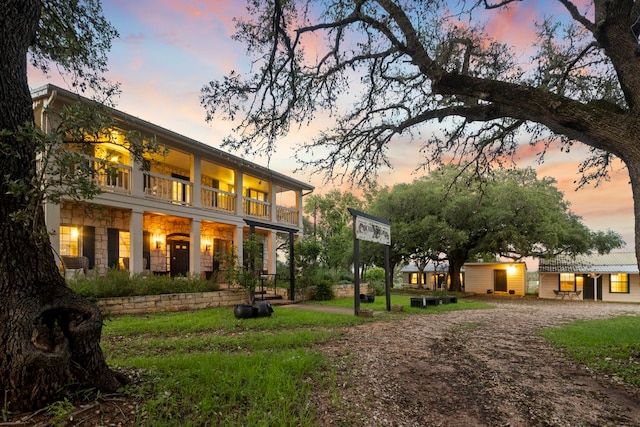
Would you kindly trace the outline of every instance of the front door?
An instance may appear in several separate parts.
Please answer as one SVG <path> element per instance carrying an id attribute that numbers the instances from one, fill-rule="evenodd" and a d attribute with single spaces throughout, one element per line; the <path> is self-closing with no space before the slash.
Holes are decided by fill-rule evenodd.
<path id="1" fill-rule="evenodd" d="M 507 271 L 505 270 L 494 270 L 494 291 L 499 292 L 507 292 L 508 288 L 507 283 Z"/>
<path id="2" fill-rule="evenodd" d="M 597 280 L 592 277 L 586 277 L 585 275 L 585 279 L 583 289 L 583 300 L 602 300 L 602 282 L 601 277 L 598 277 Z"/>
<path id="3" fill-rule="evenodd" d="M 182 276 L 187 276 L 189 269 L 189 241 L 168 241 L 170 252 L 170 271 L 171 277 Z"/>

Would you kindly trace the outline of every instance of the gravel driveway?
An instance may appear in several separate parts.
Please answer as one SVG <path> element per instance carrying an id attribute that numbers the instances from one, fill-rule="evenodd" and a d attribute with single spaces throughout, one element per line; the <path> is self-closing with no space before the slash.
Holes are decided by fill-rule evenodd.
<path id="1" fill-rule="evenodd" d="M 340 340 L 332 342 L 323 348 L 333 359 L 339 370 L 339 390 L 330 396 L 318 395 L 316 403 L 321 409 L 321 421 L 324 426 L 614 426 L 640 426 L 640 403 L 638 390 L 564 359 L 537 332 L 542 328 L 557 326 L 579 319 L 605 318 L 627 314 L 640 315 L 640 305 L 502 298 L 482 299 L 495 305 L 495 309 L 458 311 L 426 316 L 413 315 L 394 322 L 375 322 L 348 329 Z"/>

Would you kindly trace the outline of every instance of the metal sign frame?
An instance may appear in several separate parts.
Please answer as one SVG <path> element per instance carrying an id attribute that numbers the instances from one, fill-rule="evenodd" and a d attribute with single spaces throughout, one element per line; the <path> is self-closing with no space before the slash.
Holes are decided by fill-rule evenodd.
<path id="1" fill-rule="evenodd" d="M 385 281 L 386 311 L 391 311 L 390 288 L 390 275 L 389 248 L 391 244 L 390 221 L 370 215 L 352 208 L 348 208 L 349 213 L 353 216 L 354 254 L 354 314 L 357 316 L 360 310 L 360 273 L 359 241 L 364 240 L 385 245 L 384 259 Z"/>

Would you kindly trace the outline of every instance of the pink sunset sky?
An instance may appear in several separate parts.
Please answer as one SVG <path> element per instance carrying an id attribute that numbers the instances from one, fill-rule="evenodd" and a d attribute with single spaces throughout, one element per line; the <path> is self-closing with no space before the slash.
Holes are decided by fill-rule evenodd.
<path id="1" fill-rule="evenodd" d="M 243 46 L 230 39 L 234 29 L 232 18 L 245 13 L 245 3 L 241 0 L 190 1 L 186 0 L 104 0 L 104 13 L 120 33 L 109 56 L 109 79 L 121 82 L 122 94 L 118 101 L 117 109 L 218 148 L 223 137 L 229 134 L 231 124 L 221 121 L 205 123 L 205 112 L 199 102 L 200 89 L 210 80 L 219 79 L 233 69 L 245 73 L 250 65 Z M 614 230 L 623 236 L 629 250 L 633 249 L 633 203 L 626 169 L 619 164 L 609 182 L 575 191 L 579 163 L 585 151 L 579 148 L 563 154 L 556 149 L 546 155 L 544 164 L 538 165 L 535 157 L 537 150 L 525 145 L 518 161 L 519 166 L 533 166 L 540 176 L 551 176 L 555 178 L 574 212 L 583 218 L 585 224 L 593 230 Z M 530 51 L 534 33 L 533 22 L 542 13 L 567 14 L 555 0 L 527 0 L 489 22 L 487 28 L 490 32 L 519 46 L 521 50 L 517 54 L 525 58 Z M 401 182 L 409 182 L 418 176 L 413 172 L 419 160 L 419 141 L 409 143 L 398 141 L 389 151 L 394 170 L 380 172 L 379 183 L 390 185 Z M 295 167 L 291 160 L 293 143 L 310 138 L 323 127 L 321 117 L 313 128 L 296 131 L 280 147 L 268 166 L 281 173 L 292 174 Z M 48 78 L 31 69 L 28 82 L 32 88 L 51 83 L 67 88 L 68 84 L 53 74 Z M 330 190 L 332 186 L 323 184 L 321 177 L 296 173 L 295 178 L 315 185 L 319 193 Z M 266 166 L 268 160 L 257 157 L 247 159 Z M 359 190 L 340 187 L 355 193 Z"/>

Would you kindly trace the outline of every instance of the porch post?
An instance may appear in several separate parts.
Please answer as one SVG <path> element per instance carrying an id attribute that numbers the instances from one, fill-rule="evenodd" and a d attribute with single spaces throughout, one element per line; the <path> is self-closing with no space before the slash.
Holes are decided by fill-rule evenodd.
<path id="1" fill-rule="evenodd" d="M 236 227 L 236 231 L 234 239 L 234 245 L 235 247 L 237 264 L 241 266 L 243 259 L 243 239 L 244 241 L 243 232 L 243 226 L 240 225 Z"/>
<path id="2" fill-rule="evenodd" d="M 131 195 L 136 198 L 143 199 L 145 198 L 145 190 L 144 186 L 145 176 L 144 172 L 141 168 L 141 164 L 136 162 L 132 155 L 131 157 L 130 163 L 131 169 L 131 179 L 130 185 L 131 191 Z"/>
<path id="3" fill-rule="evenodd" d="M 269 199 L 270 203 L 270 220 L 274 223 L 278 223 L 277 210 L 277 198 L 276 185 L 272 183 L 270 186 L 270 195 Z"/>
<path id="4" fill-rule="evenodd" d="M 236 205 L 235 210 L 236 214 L 240 217 L 244 217 L 243 206 L 243 199 L 244 195 L 243 190 L 243 173 L 237 169 L 235 172 L 235 181 Z M 242 238 L 239 239 L 242 241 Z M 241 257 L 241 252 L 240 255 Z"/>
<path id="5" fill-rule="evenodd" d="M 143 259 L 143 211 L 135 209 L 131 211 L 129 226 L 130 239 L 129 262 L 130 275 L 140 273 L 144 270 Z"/>
<path id="6" fill-rule="evenodd" d="M 202 207 L 201 198 L 201 160 L 199 156 L 192 154 L 190 157 L 190 180 L 192 184 L 192 193 L 191 198 L 192 206 L 197 207 Z"/>
<path id="7" fill-rule="evenodd" d="M 51 247 L 58 264 L 60 263 L 60 235 L 61 213 L 61 208 L 59 204 L 47 203 L 44 206 L 45 221 L 47 230 L 50 235 L 50 239 Z"/>
<path id="8" fill-rule="evenodd" d="M 277 246 L 277 233 L 271 229 L 268 233 L 267 252 L 268 250 L 268 261 L 267 266 L 269 274 L 275 274 L 277 271 L 277 256 L 276 252 Z"/>
<path id="9" fill-rule="evenodd" d="M 296 206 L 298 214 L 298 227 L 300 231 L 300 235 L 302 238 L 304 228 L 303 223 L 303 195 L 302 191 L 297 191 L 297 206 Z"/>
<path id="10" fill-rule="evenodd" d="M 191 241 L 189 252 L 189 270 L 191 274 L 199 274 L 201 271 L 201 223 L 200 219 L 191 219 L 190 230 L 190 243 Z"/>

